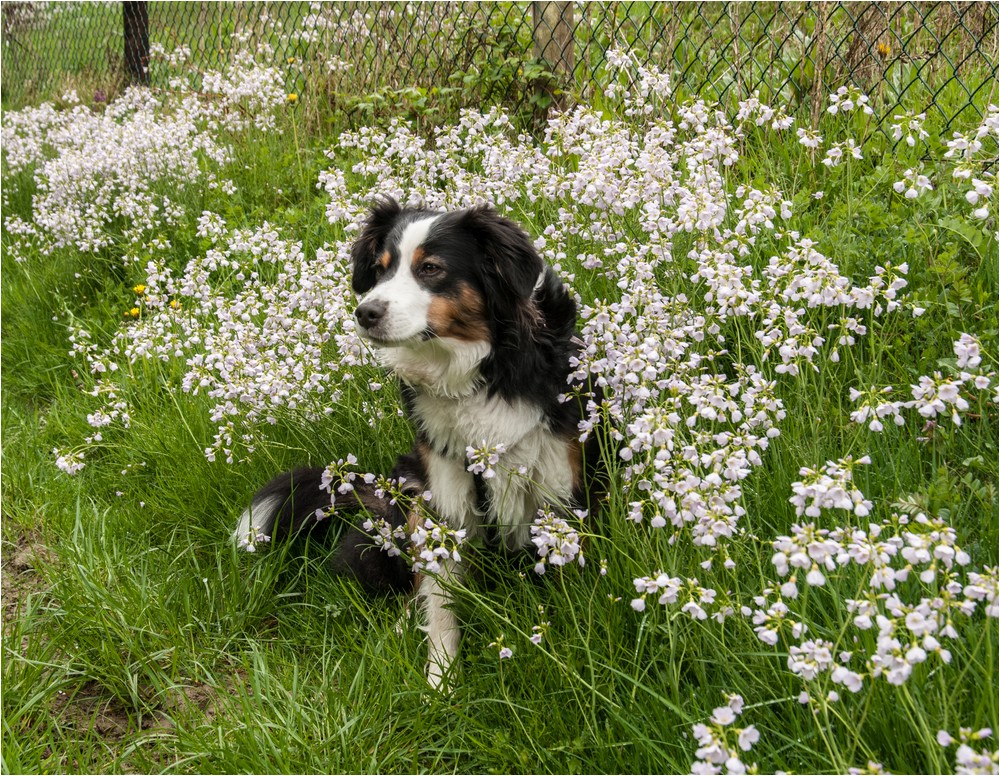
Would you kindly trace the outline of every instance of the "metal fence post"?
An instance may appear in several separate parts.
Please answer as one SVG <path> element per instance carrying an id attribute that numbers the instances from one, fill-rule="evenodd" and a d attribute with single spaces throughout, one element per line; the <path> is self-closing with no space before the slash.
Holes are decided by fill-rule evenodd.
<path id="1" fill-rule="evenodd" d="M 133 84 L 148 84 L 149 40 L 148 10 L 146 1 L 127 1 L 123 2 L 124 47 L 124 61 L 126 82 Z"/>

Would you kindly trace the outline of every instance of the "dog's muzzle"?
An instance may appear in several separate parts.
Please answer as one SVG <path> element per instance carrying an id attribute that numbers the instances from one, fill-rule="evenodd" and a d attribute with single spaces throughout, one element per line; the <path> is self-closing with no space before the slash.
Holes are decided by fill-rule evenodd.
<path id="1" fill-rule="evenodd" d="M 388 308 L 388 303 L 383 300 L 371 300 L 362 303 L 357 307 L 354 314 L 358 323 L 366 333 L 370 333 L 380 325 L 384 319 Z"/>

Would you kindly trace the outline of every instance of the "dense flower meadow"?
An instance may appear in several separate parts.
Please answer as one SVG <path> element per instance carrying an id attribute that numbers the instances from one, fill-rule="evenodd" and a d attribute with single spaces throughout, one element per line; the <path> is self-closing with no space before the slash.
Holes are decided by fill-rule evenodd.
<path id="1" fill-rule="evenodd" d="M 220 212 L 192 212 L 175 193 L 206 188 L 234 191 L 228 137 L 240 132 L 274 133 L 287 100 L 279 72 L 242 57 L 225 73 L 205 74 L 197 92 L 181 77 L 168 94 L 132 89 L 101 112 L 76 104 L 4 113 L 4 162 L 8 177 L 30 171 L 34 188 L 31 221 L 5 217 L 8 260 L 70 248 L 95 254 L 115 244 L 134 285 L 134 307 L 110 337 L 72 322 L 69 354 L 86 367 L 90 434 L 54 451 L 55 464 L 70 476 L 82 471 L 107 441 L 130 430 L 136 364 L 155 361 L 180 370 L 179 390 L 201 397 L 216 431 L 204 455 L 232 464 L 252 454 L 272 426 L 291 414 L 318 423 L 348 394 L 374 426 L 395 409 L 353 324 L 348 262 L 350 244 L 373 198 L 388 194 L 409 205 L 451 209 L 487 203 L 527 225 L 541 254 L 580 295 L 582 351 L 574 375 L 602 387 L 604 401 L 590 404 L 581 439 L 606 423 L 618 444 L 620 492 L 628 509 L 611 516 L 657 547 L 683 547 L 704 571 L 735 568 L 739 542 L 763 541 L 770 557 L 769 583 L 747 596 L 704 583 L 664 555 L 623 591 L 638 618 L 664 609 L 712 628 L 731 618 L 743 619 L 764 648 L 780 651 L 801 687 L 800 702 L 817 711 L 879 683 L 902 687 L 922 665 L 948 665 L 968 620 L 999 617 L 998 567 L 975 567 L 946 517 L 869 499 L 856 482 L 871 455 L 847 450 L 836 461 L 805 460 L 786 500 L 795 520 L 786 534 L 757 538 L 747 527 L 744 481 L 766 463 L 788 420 L 788 397 L 802 380 L 850 357 L 892 320 L 913 320 L 926 312 L 908 296 L 908 264 L 884 262 L 859 278 L 842 273 L 837 256 L 800 232 L 796 193 L 731 174 L 751 141 L 801 149 L 816 166 L 819 185 L 866 158 L 871 101 L 853 86 L 830 95 L 825 129 L 803 126 L 784 108 L 746 99 L 732 119 L 700 99 L 673 105 L 666 76 L 613 51 L 603 109 L 583 105 L 550 119 L 541 141 L 517 132 L 501 110 L 464 111 L 458 122 L 422 136 L 404 120 L 341 134 L 326 152 L 331 164 L 315 181 L 343 238 L 310 252 L 286 228 L 230 224 Z M 849 422 L 872 434 L 920 434 L 939 422 L 960 429 L 970 416 L 997 415 L 997 331 L 957 332 L 949 357 L 908 385 L 853 384 L 848 391 Z M 938 144 L 924 130 L 924 114 L 900 113 L 886 128 L 895 141 L 918 152 L 883 185 L 899 209 L 943 187 L 954 191 L 970 224 L 996 217 L 996 159 L 1000 112 L 992 105 L 981 123 Z M 744 758 L 762 736 L 754 726 L 735 727 L 745 702 L 735 694 L 694 730 L 694 773 L 745 773 Z M 586 565 L 582 535 L 597 530 L 588 515 L 544 512 L 531 529 L 539 575 L 556 566 L 564 574 L 606 573 Z M 991 730 L 939 732 L 939 745 L 953 747 L 956 772 L 997 772 L 998 755 Z M 433 572 L 440 557 L 459 559 L 464 534 L 436 524 L 429 514 L 410 539 L 414 569 Z M 193 222 L 204 249 L 180 266 L 169 249 L 171 226 Z M 823 588 L 857 591 L 840 602 L 848 624 L 839 630 L 817 615 Z M 470 470 L 487 477 L 504 464 L 503 448 L 469 449 Z M 331 499 L 355 477 L 353 454 L 331 465 Z M 398 531 L 374 519 L 365 526 L 385 551 L 397 552 Z M 494 642 L 502 658 L 516 658 L 517 644 Z M 533 626 L 537 645 L 549 623 Z M 249 550 L 268 537 L 247 537 Z"/>

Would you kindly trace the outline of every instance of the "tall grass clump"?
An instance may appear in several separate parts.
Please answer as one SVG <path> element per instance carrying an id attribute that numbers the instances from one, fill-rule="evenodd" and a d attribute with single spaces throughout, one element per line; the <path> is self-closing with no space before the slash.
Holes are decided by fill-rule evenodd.
<path id="1" fill-rule="evenodd" d="M 100 112 L 72 102 L 4 114 L 4 540 L 21 559 L 22 581 L 4 638 L 4 758 L 8 770 L 675 772 L 995 772 L 997 722 L 997 159 L 999 110 L 939 140 L 922 114 L 904 111 L 878 126 L 868 96 L 851 86 L 830 95 L 818 125 L 754 95 L 732 117 L 700 99 L 674 101 L 666 74 L 611 51 L 607 86 L 597 100 L 550 117 L 540 138 L 519 131 L 501 109 L 469 110 L 426 133 L 399 119 L 315 137 L 275 69 L 244 56 L 220 73 L 195 73 L 178 53 L 170 90 L 131 90 Z M 231 523 L 254 489 L 279 469 L 305 463 L 380 475 L 411 440 L 396 390 L 353 329 L 348 255 L 368 206 L 381 195 L 436 209 L 488 204 L 522 223 L 579 298 L 582 353 L 572 368 L 605 396 L 589 407 L 580 435 L 602 434 L 613 487 L 590 516 L 542 514 L 533 527 L 538 565 L 512 569 L 474 546 L 462 555 L 475 572 L 455 597 L 465 640 L 453 693 L 431 693 L 424 682 L 421 630 L 401 601 L 371 601 L 326 570 L 323 548 L 279 546 L 247 555 L 228 542 Z M 503 451 L 491 450 L 471 465 L 504 467 Z"/>

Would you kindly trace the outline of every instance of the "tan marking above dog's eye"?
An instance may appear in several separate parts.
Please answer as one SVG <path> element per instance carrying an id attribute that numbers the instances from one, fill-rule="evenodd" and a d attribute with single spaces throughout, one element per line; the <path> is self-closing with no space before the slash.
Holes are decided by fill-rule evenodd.
<path id="1" fill-rule="evenodd" d="M 392 259 L 391 253 L 387 250 L 380 255 L 376 261 L 374 270 L 376 278 L 381 277 L 388 269 L 391 263 Z"/>

